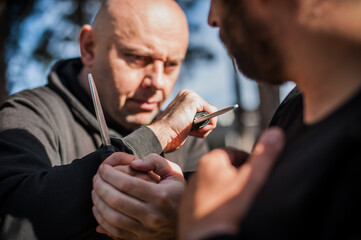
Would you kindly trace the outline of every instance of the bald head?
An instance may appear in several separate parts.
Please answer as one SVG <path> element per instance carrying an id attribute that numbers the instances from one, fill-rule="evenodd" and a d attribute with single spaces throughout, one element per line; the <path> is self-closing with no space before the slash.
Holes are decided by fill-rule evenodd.
<path id="1" fill-rule="evenodd" d="M 102 37 L 116 35 L 117 37 L 126 38 L 131 35 L 139 34 L 139 29 L 145 30 L 149 34 L 162 34 L 166 37 L 180 30 L 184 32 L 184 39 L 188 39 L 188 26 L 185 14 L 176 2 L 172 0 L 109 0 L 105 0 L 102 5 L 93 23 L 93 28 L 96 34 Z"/>
<path id="2" fill-rule="evenodd" d="M 81 59 L 84 66 L 79 78 L 84 89 L 89 89 L 87 83 L 87 74 L 92 73 L 95 80 L 107 120 L 120 125 L 128 129 L 132 129 L 151 122 L 158 113 L 163 103 L 169 96 L 178 77 L 182 63 L 187 52 L 189 31 L 185 14 L 175 1 L 171 0 L 105 0 L 92 26 L 87 25 L 83 26 L 79 39 L 81 54 Z"/>

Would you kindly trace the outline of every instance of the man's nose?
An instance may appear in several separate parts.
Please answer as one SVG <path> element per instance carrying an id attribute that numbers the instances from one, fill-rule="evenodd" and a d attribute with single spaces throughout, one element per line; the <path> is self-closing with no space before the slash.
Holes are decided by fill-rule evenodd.
<path id="1" fill-rule="evenodd" d="M 143 83 L 143 87 L 152 87 L 156 89 L 160 89 L 164 88 L 165 83 L 164 80 L 164 65 L 163 61 L 157 60 L 156 60 L 152 63 L 154 64 L 149 64 L 148 67 L 149 67 L 144 80 Z"/>
<path id="2" fill-rule="evenodd" d="M 211 1 L 210 8 L 208 16 L 208 24 L 212 27 L 219 27 L 218 21 L 219 21 L 215 10 L 214 1 Z"/>

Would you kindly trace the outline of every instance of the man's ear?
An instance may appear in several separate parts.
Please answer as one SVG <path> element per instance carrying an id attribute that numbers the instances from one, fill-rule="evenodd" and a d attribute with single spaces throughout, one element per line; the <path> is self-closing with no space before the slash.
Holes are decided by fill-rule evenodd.
<path id="1" fill-rule="evenodd" d="M 84 25 L 81 30 L 79 37 L 79 42 L 81 54 L 81 59 L 84 66 L 90 67 L 93 65 L 95 52 L 94 54 L 96 42 L 94 31 L 90 25 Z"/>

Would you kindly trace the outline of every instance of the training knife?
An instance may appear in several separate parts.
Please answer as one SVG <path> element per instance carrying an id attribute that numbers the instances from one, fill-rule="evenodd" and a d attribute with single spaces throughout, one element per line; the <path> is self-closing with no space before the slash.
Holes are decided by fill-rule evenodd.
<path id="1" fill-rule="evenodd" d="M 196 115 L 194 119 L 192 128 L 195 129 L 201 128 L 209 124 L 211 118 L 218 116 L 227 112 L 234 109 L 238 108 L 239 106 L 240 105 L 236 104 L 235 105 L 228 107 L 225 108 L 209 114 L 210 113 L 204 112 L 206 111 L 198 112 Z"/>
<path id="2" fill-rule="evenodd" d="M 101 135 L 102 147 L 108 152 L 104 155 L 103 159 L 104 158 L 103 160 L 108 156 L 115 152 L 114 148 L 111 144 L 108 127 L 107 126 L 103 112 L 96 86 L 93 79 L 92 74 L 89 73 L 88 76 L 90 90 L 96 115 L 99 127 L 100 135 Z"/>

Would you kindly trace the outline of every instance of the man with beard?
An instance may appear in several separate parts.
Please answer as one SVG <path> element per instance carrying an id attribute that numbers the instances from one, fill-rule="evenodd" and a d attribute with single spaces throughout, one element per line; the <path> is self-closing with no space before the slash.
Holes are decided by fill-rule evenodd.
<path id="1" fill-rule="evenodd" d="M 259 81 L 276 84 L 291 80 L 296 83 L 298 90 L 293 90 L 277 110 L 271 124 L 282 128 L 285 134 L 285 145 L 270 172 L 265 171 L 271 164 L 268 160 L 273 160 L 274 155 L 270 154 L 264 163 L 254 161 L 258 153 L 268 149 L 255 145 L 255 154 L 237 169 L 230 164 L 241 157 L 223 150 L 216 150 L 202 157 L 196 177 L 190 181 L 180 208 L 179 239 L 361 239 L 359 224 L 361 193 L 361 155 L 358 149 L 361 143 L 361 35 L 359 30 L 361 26 L 361 1 L 348 0 L 344 1 L 330 0 L 292 0 L 288 1 L 274 0 L 235 1 L 213 0 L 211 6 L 209 17 L 209 24 L 219 28 L 221 38 L 236 61 L 240 70 L 249 77 Z M 281 137 L 275 151 L 281 148 L 283 142 Z M 274 140 L 281 136 L 278 129 L 273 129 L 276 133 Z M 261 137 L 261 142 L 266 140 Z"/>
<path id="2" fill-rule="evenodd" d="M 201 129 L 191 129 L 193 119 L 197 111 L 212 112 L 216 109 L 193 92 L 185 90 L 180 93 L 172 104 L 155 120 L 164 101 L 169 97 L 178 76 L 188 45 L 188 24 L 184 13 L 175 1 L 163 0 L 105 0 L 92 26 L 86 24 L 82 27 L 79 39 L 81 58 L 61 60 L 52 68 L 48 85 L 36 89 L 24 91 L 11 96 L 0 108 L 0 239 L 95 239 L 110 238 L 95 232 L 96 222 L 92 212 L 92 180 L 103 160 L 103 151 L 98 149 L 101 144 L 101 139 L 88 84 L 88 73 L 92 74 L 98 90 L 106 120 L 109 125 L 110 136 L 119 140 L 112 142 L 119 151 L 131 153 L 133 158 L 120 159 L 121 152 L 115 153 L 106 159 L 103 164 L 114 165 L 104 169 L 112 175 L 121 176 L 121 171 L 151 180 L 146 174 L 142 174 L 129 170 L 127 165 L 135 156 L 142 157 L 151 153 L 162 154 L 180 165 L 183 171 L 194 171 L 200 156 L 208 151 L 205 140 L 191 137 L 186 141 L 189 134 L 201 138 L 206 136 L 215 127 L 216 119 L 212 120 L 210 124 Z M 176 221 L 175 207 L 183 190 L 183 181 L 176 187 L 168 188 L 158 178 L 152 188 L 144 188 L 138 196 L 137 209 L 143 207 L 141 212 L 135 213 L 122 201 L 132 219 L 123 218 L 120 224 L 132 233 L 136 233 L 142 239 L 160 239 L 174 236 L 174 226 Z M 119 181 L 125 185 L 135 177 L 128 175 Z M 132 189 L 123 190 L 125 200 Z M 157 204 L 163 201 L 170 204 Z M 156 218 L 158 224 L 152 224 Z"/>
<path id="3" fill-rule="evenodd" d="M 274 84 L 279 84 L 289 80 L 295 82 L 299 90 L 295 90 L 285 99 L 276 112 L 271 124 L 278 127 L 269 129 L 259 140 L 250 156 L 245 153 L 229 149 L 217 149 L 202 157 L 196 174 L 191 178 L 184 194 L 179 211 L 178 235 L 180 240 L 218 239 L 360 239 L 359 222 L 361 195 L 361 155 L 358 150 L 361 143 L 361 36 L 361 0 L 339 0 L 259 0 L 247 1 L 225 0 L 212 0 L 209 18 L 209 25 L 220 28 L 220 36 L 243 73 L 256 80 Z M 162 170 L 172 172 L 164 160 L 158 157 L 153 157 L 135 161 L 130 165 L 137 170 Z"/>

